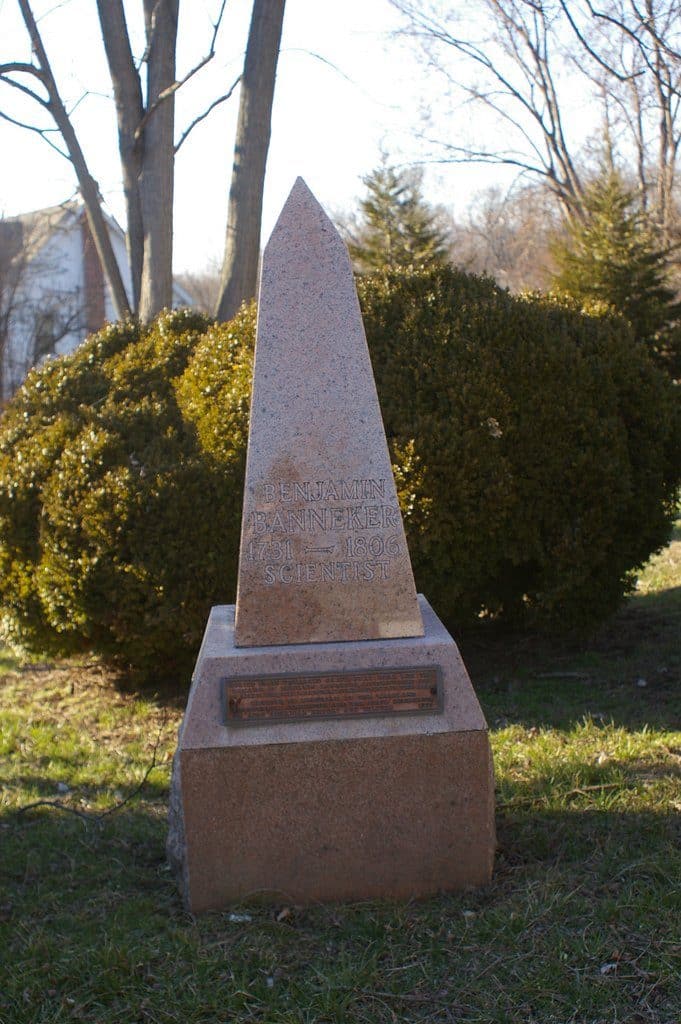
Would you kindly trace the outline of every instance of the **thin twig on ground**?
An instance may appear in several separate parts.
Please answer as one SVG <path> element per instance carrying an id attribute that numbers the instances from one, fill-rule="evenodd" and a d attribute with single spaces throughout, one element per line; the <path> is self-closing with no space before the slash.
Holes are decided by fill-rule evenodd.
<path id="1" fill-rule="evenodd" d="M 151 773 L 157 765 L 157 754 L 166 721 L 166 716 L 164 713 L 157 737 L 153 747 L 151 761 L 138 785 L 123 799 L 100 813 L 91 813 L 78 810 L 60 801 L 43 799 L 22 806 L 16 809 L 15 813 L 18 818 L 33 808 L 48 807 L 74 815 L 88 823 L 92 822 L 98 823 L 108 816 L 118 811 L 131 802 L 141 791 L 145 785 Z"/>

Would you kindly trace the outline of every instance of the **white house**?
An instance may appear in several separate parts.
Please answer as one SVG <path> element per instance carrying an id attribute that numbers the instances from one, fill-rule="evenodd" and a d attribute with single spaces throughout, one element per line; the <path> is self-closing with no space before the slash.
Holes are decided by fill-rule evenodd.
<path id="1" fill-rule="evenodd" d="M 85 337 L 108 321 L 116 318 L 109 289 L 103 277 L 82 203 L 68 202 L 62 205 L 0 220 L 0 350 L 2 357 L 2 372 L 0 376 L 0 399 L 7 399 L 21 383 L 29 369 L 51 354 L 71 353 Z M 127 293 L 131 296 L 131 282 L 124 232 L 112 217 L 106 216 L 113 246 Z M 193 305 L 192 297 L 176 282 L 173 289 L 174 307 Z"/>

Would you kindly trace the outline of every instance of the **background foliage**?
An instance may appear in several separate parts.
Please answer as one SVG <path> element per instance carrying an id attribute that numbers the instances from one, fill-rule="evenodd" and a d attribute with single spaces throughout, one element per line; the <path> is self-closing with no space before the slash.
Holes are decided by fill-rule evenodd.
<path id="1" fill-rule="evenodd" d="M 456 627 L 482 613 L 551 627 L 580 625 L 607 614 L 632 585 L 635 571 L 668 537 L 679 475 L 681 440 L 675 390 L 621 321 L 589 317 L 545 299 L 513 297 L 485 279 L 439 267 L 406 274 L 390 272 L 361 280 L 360 294 L 417 582 L 444 618 Z M 210 605 L 234 599 L 254 326 L 254 310 L 246 308 L 228 325 L 216 325 L 194 313 L 163 314 L 150 328 L 108 326 L 69 358 L 51 362 L 31 374 L 0 421 L 0 599 L 3 634 L 11 643 L 34 652 L 67 653 L 87 648 L 148 675 L 186 674 L 197 649 Z"/>
<path id="2" fill-rule="evenodd" d="M 636 338 L 646 344 L 656 361 L 674 377 L 681 375 L 681 306 L 669 281 L 669 251 L 661 248 L 637 203 L 634 192 L 626 188 L 618 175 L 612 172 L 597 178 L 585 192 L 583 200 L 584 217 L 570 222 L 566 233 L 553 248 L 557 267 L 553 282 L 556 289 L 580 302 L 588 310 L 606 309 L 621 314 L 631 326 Z"/>
<path id="3" fill-rule="evenodd" d="M 621 320 L 590 317 L 543 297 L 513 297 L 488 280 L 441 267 L 404 276 L 389 273 L 358 283 L 386 427 L 393 454 L 416 580 L 443 615 L 456 625 L 482 612 L 544 625 L 579 626 L 605 616 L 633 586 L 635 569 L 668 538 L 680 463 L 679 417 L 677 395 Z"/>

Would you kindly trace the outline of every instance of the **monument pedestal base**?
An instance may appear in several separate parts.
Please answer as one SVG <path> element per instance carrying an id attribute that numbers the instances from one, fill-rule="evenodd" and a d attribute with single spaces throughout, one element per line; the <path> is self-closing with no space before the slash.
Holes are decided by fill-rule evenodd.
<path id="1" fill-rule="evenodd" d="M 419 598 L 425 629 L 425 637 L 266 647 L 236 648 L 233 641 L 234 606 L 223 606 L 212 609 L 194 677 L 173 768 L 168 855 L 179 879 L 185 904 L 192 913 L 219 909 L 235 901 L 266 897 L 298 903 L 379 898 L 407 898 L 487 883 L 491 876 L 495 842 L 492 762 L 486 725 L 457 647 L 424 598 Z M 384 715 L 227 726 L 223 695 L 225 678 L 385 671 L 437 667 L 441 670 L 443 710 L 411 715 Z"/>

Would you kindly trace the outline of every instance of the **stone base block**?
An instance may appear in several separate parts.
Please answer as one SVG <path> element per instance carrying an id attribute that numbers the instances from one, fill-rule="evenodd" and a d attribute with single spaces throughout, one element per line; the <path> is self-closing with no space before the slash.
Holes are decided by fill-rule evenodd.
<path id="1" fill-rule="evenodd" d="M 457 649 L 425 599 L 419 597 L 426 633 L 418 638 L 236 649 L 233 643 L 234 607 L 213 608 L 198 661 L 173 767 L 168 855 L 178 877 L 186 906 L 193 913 L 223 908 L 232 902 L 262 897 L 298 903 L 376 898 L 407 898 L 487 883 L 491 876 L 495 842 L 492 763 L 485 721 Z M 408 716 L 382 716 L 233 727 L 225 724 L 220 692 L 225 676 L 370 670 L 435 665 L 442 670 L 444 711 Z"/>

